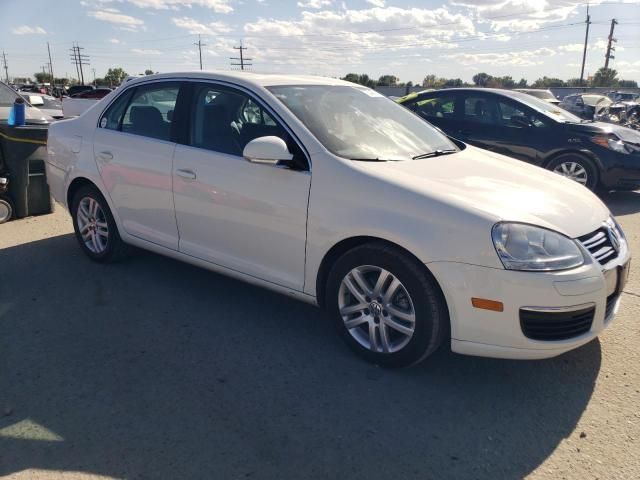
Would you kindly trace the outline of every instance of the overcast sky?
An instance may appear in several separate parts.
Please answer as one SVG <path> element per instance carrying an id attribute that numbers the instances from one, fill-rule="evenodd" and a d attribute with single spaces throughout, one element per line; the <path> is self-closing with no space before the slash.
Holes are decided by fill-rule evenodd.
<path id="1" fill-rule="evenodd" d="M 197 33 L 202 35 L 204 69 L 230 69 L 229 57 L 238 54 L 232 48 L 242 41 L 247 48 L 246 55 L 253 59 L 253 70 L 303 73 L 342 76 L 350 72 L 372 75 L 394 74 L 404 81 L 421 82 L 426 74 L 469 80 L 478 71 L 533 80 L 544 75 L 566 79 L 579 76 L 585 25 L 586 8 L 583 3 L 568 0 L 164 0 L 0 0 L 0 49 L 6 52 L 10 76 L 30 76 L 48 62 L 46 41 L 51 43 L 55 76 L 76 75 L 68 54 L 73 42 L 77 40 L 91 60 L 85 76 L 92 80 L 94 67 L 98 76 L 103 76 L 108 67 L 121 66 L 130 74 L 138 74 L 148 68 L 161 72 L 198 69 Z M 611 64 L 623 78 L 640 81 L 640 0 L 612 1 L 591 1 L 591 27 L 586 72 L 592 74 L 603 65 L 611 18 L 619 20 L 615 34 L 618 40 L 616 58 Z"/>

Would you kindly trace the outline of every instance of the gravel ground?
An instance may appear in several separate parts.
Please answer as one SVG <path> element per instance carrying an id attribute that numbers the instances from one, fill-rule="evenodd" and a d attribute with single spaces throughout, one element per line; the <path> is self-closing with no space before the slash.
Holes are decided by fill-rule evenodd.
<path id="1" fill-rule="evenodd" d="M 425 363 L 411 369 L 388 371 L 363 363 L 346 349 L 318 310 L 305 304 L 169 259 L 143 252 L 119 265 L 103 266 L 90 262 L 77 247 L 68 215 L 60 207 L 54 214 L 0 225 L 0 476 L 15 479 L 146 478 L 197 479 L 287 479 L 338 478 L 361 479 L 640 479 L 640 329 L 640 275 L 634 265 L 616 322 L 599 339 L 577 350 L 551 360 L 528 362 L 505 361 L 458 356 L 443 349 Z M 634 251 L 640 252 L 640 193 L 616 193 L 604 198 L 624 227 Z"/>

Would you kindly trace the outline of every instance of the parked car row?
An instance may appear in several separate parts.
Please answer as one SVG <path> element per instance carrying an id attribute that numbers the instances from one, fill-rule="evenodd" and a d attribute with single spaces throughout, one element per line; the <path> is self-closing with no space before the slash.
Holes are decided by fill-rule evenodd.
<path id="1" fill-rule="evenodd" d="M 61 119 L 64 117 L 62 107 L 62 102 L 58 99 L 49 95 L 24 92 L 19 92 L 20 96 L 22 96 L 30 106 L 38 108 L 42 113 L 54 119 Z"/>
<path id="2" fill-rule="evenodd" d="M 556 98 L 551 91 L 539 89 L 516 89 L 516 91 L 528 94 L 557 105 L 583 119 L 588 120 L 593 120 L 621 125 L 631 129 L 640 130 L 640 104 L 639 99 L 640 93 L 612 91 L 604 94 L 588 93 L 576 93 L 565 96 L 562 101 Z"/>
<path id="3" fill-rule="evenodd" d="M 68 97 L 63 98 L 62 103 L 62 109 L 65 117 L 68 118 L 78 116 L 112 91 L 110 88 L 91 88 L 77 91 Z"/>
<path id="4" fill-rule="evenodd" d="M 583 186 L 546 170 L 500 155 L 506 153 L 560 172 L 587 186 L 638 178 L 638 141 L 625 130 L 611 125 L 589 124 L 549 103 L 523 93 L 464 89 L 430 92 L 399 101 L 415 113 L 368 88 L 331 78 L 254 74 L 193 72 L 150 76 L 131 80 L 79 117 L 50 125 L 47 170 L 52 195 L 69 209 L 80 248 L 95 262 L 117 261 L 133 245 L 247 281 L 324 308 L 347 345 L 370 362 L 397 367 L 419 362 L 446 342 L 454 352 L 492 357 L 530 359 L 552 357 L 589 342 L 612 322 L 629 272 L 630 253 L 622 230 L 603 203 Z"/>
<path id="5" fill-rule="evenodd" d="M 525 93 L 495 89 L 475 89 L 469 88 L 431 91 L 404 97 L 397 101 L 439 128 L 449 136 L 481 148 L 522 160 L 558 173 L 574 180 L 592 190 L 600 189 L 640 189 L 640 133 L 617 125 L 584 120 L 559 107 Z"/>

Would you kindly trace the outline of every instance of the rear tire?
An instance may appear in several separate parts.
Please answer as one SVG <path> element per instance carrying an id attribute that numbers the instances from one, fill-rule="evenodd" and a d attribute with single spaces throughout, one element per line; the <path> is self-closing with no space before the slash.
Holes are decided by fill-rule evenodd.
<path id="1" fill-rule="evenodd" d="M 435 352 L 449 332 L 449 316 L 445 300 L 437 283 L 423 265 L 398 249 L 383 243 L 369 243 L 355 248 L 342 255 L 333 266 L 328 276 L 325 303 L 340 336 L 355 353 L 370 362 L 383 366 L 396 368 L 416 364 Z"/>
<path id="2" fill-rule="evenodd" d="M 92 260 L 102 263 L 109 263 L 121 260 L 129 254 L 129 247 L 122 240 L 119 234 L 116 223 L 105 199 L 98 189 L 92 185 L 86 185 L 79 188 L 72 199 L 71 212 L 76 237 L 84 253 Z"/>
<path id="3" fill-rule="evenodd" d="M 595 192 L 598 188 L 599 184 L 599 173 L 597 168 L 592 161 L 580 155 L 571 153 L 566 153 L 555 158 L 547 165 L 547 169 L 573 180 L 583 185 L 590 190 Z"/>

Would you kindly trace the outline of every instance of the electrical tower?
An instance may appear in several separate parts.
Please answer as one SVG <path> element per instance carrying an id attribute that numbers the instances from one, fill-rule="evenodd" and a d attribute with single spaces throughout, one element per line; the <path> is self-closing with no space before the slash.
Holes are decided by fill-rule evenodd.
<path id="1" fill-rule="evenodd" d="M 231 62 L 231 66 L 239 66 L 243 71 L 245 66 L 252 66 L 252 63 L 247 63 L 252 61 L 252 58 L 244 58 L 243 51 L 248 49 L 245 46 L 244 48 L 241 41 L 239 47 L 232 47 L 236 50 L 239 50 L 239 57 L 230 57 Z"/>
<path id="2" fill-rule="evenodd" d="M 85 49 L 76 44 L 74 44 L 72 50 L 71 59 L 76 68 L 78 74 L 78 78 L 82 85 L 85 85 L 83 71 L 83 66 L 86 65 L 86 66 L 90 65 L 89 61 L 89 56 L 81 53 L 81 51 Z"/>
<path id="3" fill-rule="evenodd" d="M 7 84 L 9 83 L 8 70 L 8 66 L 5 53 L 3 50 L 2 54 L 3 60 L 3 67 L 5 71 L 5 79 Z"/>
<path id="4" fill-rule="evenodd" d="M 583 55 L 581 71 L 580 78 L 580 86 L 584 86 L 583 79 L 584 81 L 584 73 L 586 58 L 588 44 L 589 28 L 590 24 L 591 24 L 589 12 L 589 4 L 587 4 L 587 14 L 585 24 L 586 22 L 586 31 L 585 38 Z"/>
<path id="5" fill-rule="evenodd" d="M 608 69 L 610 59 L 616 59 L 612 52 L 615 51 L 615 47 L 611 45 L 618 40 L 613 37 L 615 27 L 618 23 L 616 19 L 612 19 L 611 24 L 610 33 L 608 38 L 608 42 L 607 51 L 605 57 L 605 69 Z"/>
<path id="6" fill-rule="evenodd" d="M 207 45 L 202 43 L 200 33 L 198 36 L 198 42 L 193 44 L 199 47 L 199 56 L 200 66 L 200 70 L 203 70 L 202 57 L 202 47 Z"/>

